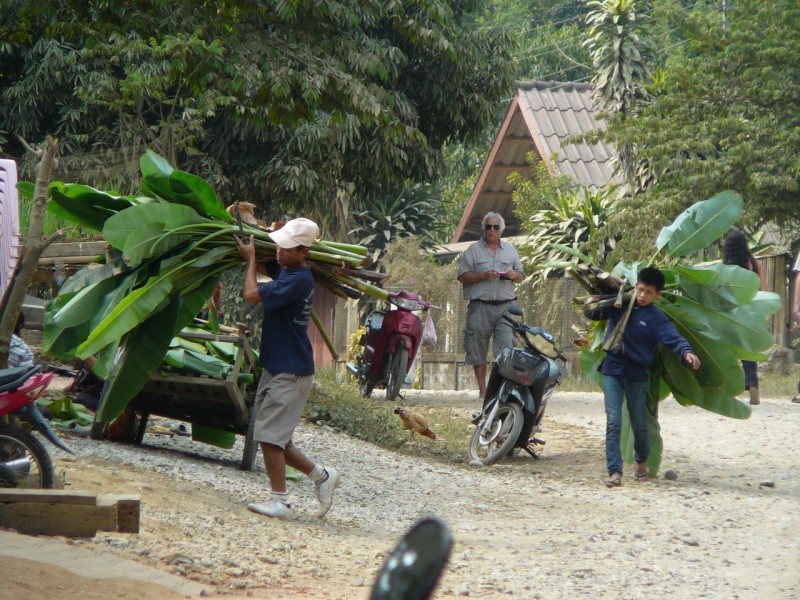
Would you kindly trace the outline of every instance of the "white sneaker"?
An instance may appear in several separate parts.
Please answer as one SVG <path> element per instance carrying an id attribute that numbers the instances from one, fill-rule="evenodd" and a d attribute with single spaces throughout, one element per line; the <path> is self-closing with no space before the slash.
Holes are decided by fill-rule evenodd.
<path id="1" fill-rule="evenodd" d="M 293 513 L 291 506 L 284 503 L 279 500 L 272 499 L 265 503 L 249 503 L 246 507 L 253 512 L 269 517 L 282 519 L 291 517 Z"/>
<path id="2" fill-rule="evenodd" d="M 338 471 L 326 466 L 325 470 L 329 476 L 323 481 L 315 484 L 315 494 L 320 506 L 316 515 L 317 519 L 325 516 L 332 506 L 333 495 L 334 491 L 338 485 L 340 478 Z"/>

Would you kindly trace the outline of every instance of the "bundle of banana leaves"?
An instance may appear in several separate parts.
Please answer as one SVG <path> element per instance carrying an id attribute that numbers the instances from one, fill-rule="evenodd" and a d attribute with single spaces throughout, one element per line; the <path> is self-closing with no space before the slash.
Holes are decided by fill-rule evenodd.
<path id="1" fill-rule="evenodd" d="M 254 236 L 259 261 L 275 260 L 277 248 L 266 229 L 236 221 L 204 179 L 172 168 L 165 159 L 149 150 L 140 160 L 142 175 L 139 196 L 118 196 L 80 184 L 52 183 L 48 188 L 48 210 L 85 229 L 101 232 L 109 247 L 104 259 L 83 269 L 67 280 L 46 310 L 43 350 L 53 357 L 66 358 L 96 356 L 95 373 L 109 382 L 97 415 L 101 420 L 112 421 L 142 389 L 167 355 L 171 340 L 195 318 L 213 293 L 223 272 L 242 264 L 234 236 Z M 320 240 L 311 245 L 308 262 L 316 281 L 340 297 L 358 298 L 365 293 L 385 300 L 388 294 L 378 286 L 387 275 L 369 271 L 366 247 Z"/>
<path id="2" fill-rule="evenodd" d="M 719 263 L 707 265 L 691 264 L 691 256 L 719 240 L 739 219 L 743 205 L 741 196 L 730 190 L 690 206 L 669 226 L 662 229 L 656 241 L 656 252 L 646 264 L 619 262 L 609 273 L 592 264 L 589 257 L 568 247 L 559 246 L 565 260 L 549 264 L 566 270 L 589 294 L 574 299 L 585 311 L 614 306 L 625 307 L 629 316 L 635 302 L 632 288 L 640 268 L 649 265 L 660 267 L 665 276 L 667 285 L 655 303 L 672 321 L 681 335 L 686 338 L 703 363 L 701 369 L 695 372 L 670 351 L 659 347 L 655 361 L 648 369 L 648 421 L 652 449 L 648 463 L 652 475 L 658 473 L 663 445 L 658 422 L 658 403 L 671 395 L 682 405 L 693 405 L 732 418 L 749 418 L 751 407 L 736 398 L 744 389 L 744 376 L 740 360 L 764 361 L 768 358 L 763 353 L 773 345 L 774 338 L 768 327 L 768 317 L 780 308 L 780 297 L 775 293 L 759 291 L 760 283 L 758 275 L 741 267 Z M 587 339 L 582 341 L 581 367 L 586 375 L 593 376 L 605 353 L 620 341 L 628 319 L 623 319 L 604 345 L 605 322 L 593 322 L 586 331 Z M 633 438 L 627 419 L 627 411 L 622 411 L 626 422 L 623 428 L 623 454 L 626 461 L 633 462 Z"/>

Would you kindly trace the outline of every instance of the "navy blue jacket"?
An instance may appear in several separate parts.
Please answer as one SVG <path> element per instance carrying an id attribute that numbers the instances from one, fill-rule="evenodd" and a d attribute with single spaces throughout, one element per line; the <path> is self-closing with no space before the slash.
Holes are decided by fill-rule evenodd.
<path id="1" fill-rule="evenodd" d="M 623 335 L 623 342 L 613 351 L 607 353 L 598 370 L 603 374 L 619 376 L 634 380 L 646 380 L 646 367 L 653 362 L 658 342 L 682 358 L 688 352 L 693 352 L 691 346 L 677 331 L 674 325 L 664 313 L 652 303 L 644 308 L 635 305 Z M 585 312 L 585 316 L 592 321 L 609 320 L 604 340 L 608 339 L 615 326 L 623 316 L 628 307 L 612 308 Z"/>

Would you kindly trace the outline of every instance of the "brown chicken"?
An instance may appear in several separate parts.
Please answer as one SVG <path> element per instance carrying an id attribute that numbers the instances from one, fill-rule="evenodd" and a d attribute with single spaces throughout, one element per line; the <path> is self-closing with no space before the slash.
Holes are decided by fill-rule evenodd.
<path id="1" fill-rule="evenodd" d="M 436 435 L 430 430 L 426 419 L 419 415 L 405 408 L 398 407 L 394 410 L 394 414 L 398 414 L 403 424 L 403 427 L 409 431 L 411 440 L 413 439 L 415 432 L 428 437 L 432 440 L 436 440 Z"/>

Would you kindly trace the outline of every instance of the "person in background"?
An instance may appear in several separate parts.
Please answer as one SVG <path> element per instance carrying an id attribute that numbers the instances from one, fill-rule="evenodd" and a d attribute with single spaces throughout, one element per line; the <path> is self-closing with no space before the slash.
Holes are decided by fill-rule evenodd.
<path id="1" fill-rule="evenodd" d="M 800 251 L 797 252 L 793 266 L 793 297 L 792 320 L 796 323 L 800 324 Z M 798 393 L 794 395 L 791 402 L 796 403 L 800 403 L 800 381 L 798 384 Z"/>
<path id="2" fill-rule="evenodd" d="M 8 368 L 32 366 L 34 363 L 34 356 L 32 351 L 28 345 L 24 342 L 21 336 L 21 332 L 25 325 L 25 317 L 21 312 L 16 323 L 14 332 L 11 337 L 9 346 L 8 363 Z"/>
<path id="3" fill-rule="evenodd" d="M 473 366 L 481 399 L 486 393 L 487 358 L 490 338 L 493 342 L 492 353 L 496 357 L 504 347 L 514 345 L 513 331 L 510 324 L 501 318 L 510 303 L 516 299 L 515 285 L 525 279 L 517 249 L 510 243 L 500 241 L 506 222 L 498 212 L 488 212 L 482 219 L 483 238 L 470 245 L 460 258 L 458 264 L 458 279 L 463 285 L 463 298 L 468 301 L 464 342 L 466 355 L 465 363 Z"/>
<path id="4" fill-rule="evenodd" d="M 255 396 L 256 416 L 253 438 L 260 443 L 271 488 L 271 497 L 266 503 L 248 503 L 249 510 L 269 517 L 286 518 L 293 514 L 286 484 L 286 464 L 305 474 L 315 485 L 315 494 L 319 503 L 318 518 L 323 518 L 332 505 L 333 494 L 341 478 L 337 470 L 314 463 L 293 443 L 292 437 L 308 399 L 315 372 L 313 352 L 307 331 L 312 311 L 314 280 L 306 259 L 319 231 L 318 226 L 310 219 L 298 218 L 287 222 L 282 228 L 269 234 L 277 247 L 277 263 L 267 265 L 268 275 L 274 279 L 267 283 L 258 283 L 254 236 L 250 237 L 249 243 L 236 237 L 237 248 L 246 263 L 243 290 L 244 300 L 253 304 L 262 303 L 264 311 L 259 363 L 264 368 Z"/>
<path id="5" fill-rule="evenodd" d="M 638 274 L 632 301 L 636 302 L 624 331 L 622 344 L 606 353 L 598 369 L 601 374 L 607 422 L 606 427 L 606 456 L 609 479 L 606 483 L 607 488 L 622 486 L 623 464 L 621 449 L 622 412 L 623 399 L 627 399 L 627 406 L 634 438 L 635 482 L 646 482 L 649 478 L 649 468 L 646 463 L 650 452 L 649 434 L 647 420 L 647 368 L 654 360 L 656 349 L 659 343 L 681 357 L 684 362 L 696 370 L 700 368 L 700 361 L 687 341 L 679 334 L 671 320 L 653 303 L 661 294 L 666 281 L 660 269 L 645 266 Z M 586 318 L 597 321 L 607 320 L 606 340 L 627 311 L 627 307 L 613 307 L 585 312 Z"/>
<path id="6" fill-rule="evenodd" d="M 725 238 L 722 262 L 727 265 L 735 265 L 753 272 L 759 276 L 761 291 L 766 291 L 766 282 L 761 266 L 750 250 L 745 234 L 740 229 L 731 229 Z M 745 389 L 749 391 L 751 406 L 760 404 L 758 372 L 756 361 L 741 360 L 745 378 Z"/>

